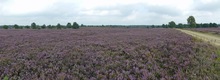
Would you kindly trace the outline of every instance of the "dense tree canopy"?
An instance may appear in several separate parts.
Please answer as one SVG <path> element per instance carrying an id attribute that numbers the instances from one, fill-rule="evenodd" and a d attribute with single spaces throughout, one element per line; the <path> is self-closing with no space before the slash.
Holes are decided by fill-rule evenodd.
<path id="1" fill-rule="evenodd" d="M 117 27 L 134 28 L 136 27 L 141 28 L 202 28 L 219 27 L 220 25 L 220 24 L 214 23 L 213 22 L 209 23 L 202 23 L 196 24 L 195 19 L 193 16 L 191 16 L 187 19 L 188 23 L 187 24 L 183 24 L 181 23 L 177 24 L 173 21 L 171 21 L 167 24 L 157 25 L 82 25 L 84 24 L 79 25 L 77 22 L 73 22 L 73 24 L 69 23 L 68 23 L 65 25 L 58 24 L 56 25 L 38 25 L 34 22 L 30 24 L 32 25 L 16 25 L 18 24 L 12 25 L 4 25 L 0 26 L 0 28 L 5 29 L 13 29 L 11 28 L 17 29 L 21 29 L 25 28 L 26 29 L 31 29 L 29 28 L 34 29 L 64 29 L 68 28 L 77 29 L 80 27 L 111 27 L 115 28 Z"/>
<path id="2" fill-rule="evenodd" d="M 172 22 L 169 22 L 169 27 L 171 28 L 175 28 L 176 27 L 176 23 L 174 21 L 170 21 Z"/>
<path id="3" fill-rule="evenodd" d="M 194 17 L 193 16 L 189 16 L 189 19 L 188 17 L 187 22 L 190 28 L 196 28 L 196 21 Z"/>
<path id="4" fill-rule="evenodd" d="M 181 23 L 180 23 L 176 26 L 179 28 L 183 28 L 185 26 Z"/>
<path id="5" fill-rule="evenodd" d="M 16 23 L 13 27 L 16 29 L 19 29 L 19 27 Z"/>
<path id="6" fill-rule="evenodd" d="M 56 27 L 58 28 L 56 29 L 61 29 L 62 28 L 60 23 L 58 23 Z"/>
<path id="7" fill-rule="evenodd" d="M 45 29 L 46 27 L 45 23 L 44 25 L 41 26 L 42 29 Z"/>
<path id="8" fill-rule="evenodd" d="M 67 23 L 66 27 L 69 28 L 73 27 L 72 26 L 71 23 Z"/>
<path id="9" fill-rule="evenodd" d="M 6 25 L 3 26 L 4 29 L 8 29 L 9 27 Z"/>
<path id="10" fill-rule="evenodd" d="M 31 25 L 32 30 L 33 29 L 37 29 L 37 27 L 36 23 L 33 22 Z"/>
<path id="11" fill-rule="evenodd" d="M 73 29 L 78 29 L 79 27 L 79 26 L 77 22 L 74 22 L 73 25 Z"/>

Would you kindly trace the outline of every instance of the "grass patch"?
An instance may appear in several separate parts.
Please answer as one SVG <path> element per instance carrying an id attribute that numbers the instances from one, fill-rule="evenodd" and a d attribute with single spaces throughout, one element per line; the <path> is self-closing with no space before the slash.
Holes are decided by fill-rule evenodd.
<path id="1" fill-rule="evenodd" d="M 220 35 L 216 34 L 212 32 L 206 32 L 194 31 L 196 32 L 209 35 L 211 36 L 220 37 Z"/>
<path id="2" fill-rule="evenodd" d="M 9 80 L 9 78 L 10 77 L 6 76 L 2 79 L 5 80 Z"/>
<path id="3" fill-rule="evenodd" d="M 205 51 L 209 52 L 210 51 L 214 53 L 212 54 L 208 54 L 211 56 L 208 57 L 208 56 L 204 57 L 206 61 L 208 59 L 209 59 L 209 57 L 211 57 L 211 59 L 215 60 L 213 62 L 213 66 L 210 66 L 210 70 L 212 71 L 208 71 L 205 69 L 203 70 L 209 73 L 212 73 L 217 74 L 215 75 L 219 77 L 220 73 L 220 47 L 215 45 L 212 45 L 210 42 L 208 47 L 203 47 L 199 48 L 203 51 Z M 193 37 L 193 41 L 197 43 L 205 43 L 205 41 L 203 41 L 203 40 L 199 38 Z M 209 35 L 213 35 L 211 34 L 209 33 Z M 202 33 L 201 31 L 200 33 Z M 201 53 L 200 51 L 199 53 Z M 204 55 L 206 55 L 205 53 Z"/>

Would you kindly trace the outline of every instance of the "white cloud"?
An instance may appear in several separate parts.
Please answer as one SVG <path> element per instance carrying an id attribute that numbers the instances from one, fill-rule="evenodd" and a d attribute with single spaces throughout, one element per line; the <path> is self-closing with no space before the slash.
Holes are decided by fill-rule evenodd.
<path id="1" fill-rule="evenodd" d="M 118 10 L 86 10 L 84 11 L 80 11 L 79 13 L 83 15 L 96 16 L 114 16 L 121 15 L 121 12 Z"/>
<path id="2" fill-rule="evenodd" d="M 34 13 L 42 12 L 46 10 L 52 6 L 56 1 L 54 0 L 9 0 L 9 1 L 5 3 L 3 8 L 2 9 L 6 16 L 7 15 L 20 15 Z"/>
<path id="3" fill-rule="evenodd" d="M 0 0 L 0 24 L 30 24 L 30 22 L 35 22 L 41 24 L 58 24 L 56 23 L 66 24 L 67 22 L 71 22 L 76 21 L 83 24 L 162 24 L 167 23 L 170 21 L 175 21 L 178 23 L 186 23 L 186 18 L 191 15 L 195 16 L 197 21 L 200 23 L 203 22 L 220 22 L 218 14 L 220 13 L 220 7 L 218 4 L 220 1 L 218 0 Z"/>

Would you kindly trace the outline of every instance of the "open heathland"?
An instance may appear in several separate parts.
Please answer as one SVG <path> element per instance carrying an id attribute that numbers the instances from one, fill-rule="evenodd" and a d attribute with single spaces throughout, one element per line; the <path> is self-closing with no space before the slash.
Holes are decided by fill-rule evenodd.
<path id="1" fill-rule="evenodd" d="M 218 46 L 220 46 L 220 36 L 217 36 L 210 34 L 203 33 L 189 30 L 177 29 L 178 30 L 179 30 L 186 33 L 187 34 L 191 35 L 197 38 L 212 44 Z"/>
<path id="2" fill-rule="evenodd" d="M 191 30 L 205 33 L 210 33 L 220 35 L 220 28 L 191 28 L 193 29 L 189 29 Z"/>
<path id="3" fill-rule="evenodd" d="M 167 80 L 176 80 L 191 79 L 195 80 L 210 79 L 212 80 L 219 79 L 218 71 L 220 71 L 217 66 L 218 66 L 216 60 L 218 58 L 217 49 L 209 44 L 196 39 L 189 35 L 174 29 L 165 29 L 159 28 L 155 29 L 137 28 L 128 29 L 126 28 L 82 28 L 75 30 L 70 29 L 52 30 L 29 30 L 25 29 L 21 30 L 0 30 L 0 79 L 25 80 L 42 79 L 48 80 L 52 79 L 56 80 L 89 79 L 93 80 L 106 79 L 118 80 L 129 79 L 133 80 L 138 79 L 143 79 L 141 80 L 149 79 L 154 80 L 158 79 Z"/>

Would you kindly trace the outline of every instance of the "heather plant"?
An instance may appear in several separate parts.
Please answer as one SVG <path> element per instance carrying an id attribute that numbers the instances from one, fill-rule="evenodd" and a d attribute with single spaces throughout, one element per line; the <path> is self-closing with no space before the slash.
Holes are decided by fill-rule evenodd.
<path id="1" fill-rule="evenodd" d="M 1 36 L 0 41 L 0 79 L 4 79 L 6 75 L 8 79 L 17 80 L 26 80 L 41 79 L 45 80 L 50 79 L 60 80 L 64 79 L 68 80 L 89 79 L 95 80 L 100 79 L 105 79 L 103 80 L 111 79 L 116 80 L 114 79 L 122 80 L 127 79 L 136 80 L 156 80 L 160 79 L 167 80 L 181 80 L 185 79 L 194 80 L 215 80 L 219 79 L 219 69 L 216 61 L 220 56 L 215 54 L 218 53 L 215 47 L 194 38 L 188 35 L 173 29 L 164 29 L 156 28 L 158 29 L 135 28 L 130 29 L 124 28 L 83 28 L 78 30 L 63 29 L 59 30 L 1 30 L 0 34 L 6 36 Z"/>
<path id="2" fill-rule="evenodd" d="M 220 32 L 220 28 L 193 28 L 189 30 L 191 30 L 205 33 L 209 33 L 218 34 L 219 36 Z"/>

